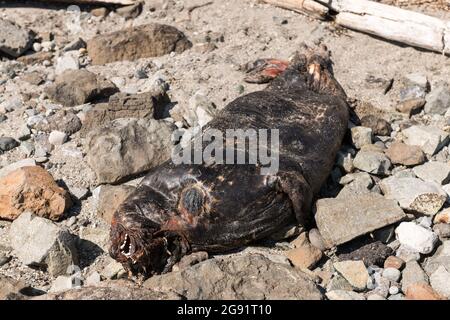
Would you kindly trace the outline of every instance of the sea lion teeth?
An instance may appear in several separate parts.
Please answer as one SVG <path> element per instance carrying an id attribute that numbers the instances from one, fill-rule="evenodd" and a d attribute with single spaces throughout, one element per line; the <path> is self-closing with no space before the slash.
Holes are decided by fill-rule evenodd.
<path id="1" fill-rule="evenodd" d="M 123 263 L 125 269 L 134 273 L 142 273 L 147 276 L 167 272 L 185 255 L 193 251 L 206 251 L 210 253 L 222 253 L 267 237 L 294 222 L 304 226 L 309 222 L 313 197 L 317 194 L 333 168 L 334 160 L 346 132 L 349 118 L 349 109 L 345 92 L 334 77 L 329 51 L 324 47 L 313 49 L 305 47 L 304 51 L 295 55 L 290 62 L 273 59 L 260 60 L 252 66 L 246 75 L 252 82 L 271 82 L 265 89 L 241 96 L 230 103 L 202 129 L 204 135 L 209 129 L 223 134 L 219 140 L 227 151 L 233 151 L 232 163 L 217 163 L 211 166 L 205 164 L 174 163 L 171 159 L 151 170 L 132 194 L 125 200 L 114 214 L 111 226 L 111 256 L 122 263 L 126 256 L 134 264 Z M 230 139 L 225 135 L 230 129 L 243 131 L 266 132 L 265 154 L 258 154 L 258 163 L 234 164 L 238 151 L 244 151 L 245 159 L 250 159 L 250 152 L 245 145 L 250 138 L 243 138 L 244 145 L 239 145 L 237 136 Z M 260 159 L 276 160 L 276 171 L 264 173 L 267 163 Z M 273 140 L 280 141 L 275 150 L 268 148 L 268 135 L 277 132 L 277 136 L 270 135 L 270 145 Z M 208 141 L 202 141 L 203 150 L 210 145 Z M 275 159 L 270 158 L 268 152 L 278 155 Z M 187 154 L 191 155 L 193 150 L 186 148 Z M 254 145 L 260 146 L 261 138 Z"/>

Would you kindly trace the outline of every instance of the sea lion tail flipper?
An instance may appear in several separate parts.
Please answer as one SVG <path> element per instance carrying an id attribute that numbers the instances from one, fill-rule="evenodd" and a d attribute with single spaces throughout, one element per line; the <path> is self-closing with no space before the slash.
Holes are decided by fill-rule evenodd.
<path id="1" fill-rule="evenodd" d="M 247 63 L 244 68 L 247 74 L 243 81 L 250 83 L 254 83 L 259 84 L 268 83 L 279 75 L 287 69 L 289 62 L 284 60 L 274 59 L 259 59 L 255 61 Z"/>
<path id="2" fill-rule="evenodd" d="M 297 220 L 300 225 L 305 226 L 308 222 L 308 213 L 311 207 L 312 202 L 313 194 L 310 187 L 308 183 L 300 173 L 294 172 L 284 172 L 279 174 L 279 185 L 282 191 L 288 196 L 292 203 L 293 209 Z"/>
<path id="3" fill-rule="evenodd" d="M 307 82 L 309 89 L 318 92 L 326 92 L 326 93 L 342 97 L 344 100 L 347 97 L 345 92 L 342 87 L 334 77 L 333 64 L 331 57 L 331 51 L 323 44 L 313 45 L 315 46 L 309 46 L 303 43 L 300 50 L 294 54 L 290 61 L 292 65 L 296 65 L 300 64 L 305 66 L 305 70 L 307 78 Z"/>

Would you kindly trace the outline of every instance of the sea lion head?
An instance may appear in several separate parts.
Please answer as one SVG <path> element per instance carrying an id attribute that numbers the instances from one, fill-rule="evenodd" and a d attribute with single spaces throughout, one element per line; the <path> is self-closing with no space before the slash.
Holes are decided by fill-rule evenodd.
<path id="1" fill-rule="evenodd" d="M 112 258 L 121 263 L 129 274 L 140 274 L 147 276 L 163 273 L 170 271 L 171 267 L 184 255 L 189 248 L 187 242 L 182 235 L 176 232 L 167 230 L 161 230 L 159 225 L 146 217 L 142 213 L 143 208 L 139 207 L 138 202 L 130 199 L 120 206 L 115 213 L 111 224 L 110 237 L 111 240 L 109 253 Z M 155 208 L 146 208 L 157 213 L 159 209 L 156 202 L 150 202 L 147 204 Z"/>

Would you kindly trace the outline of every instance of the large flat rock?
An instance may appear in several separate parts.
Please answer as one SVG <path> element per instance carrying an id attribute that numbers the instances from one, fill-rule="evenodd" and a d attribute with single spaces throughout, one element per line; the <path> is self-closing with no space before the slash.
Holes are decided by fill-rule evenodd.
<path id="1" fill-rule="evenodd" d="M 402 220 L 406 216 L 395 200 L 390 200 L 376 193 L 366 193 L 347 198 L 329 198 L 321 199 L 316 202 L 316 208 L 315 219 L 319 230 L 328 247 L 330 247 L 347 242 L 357 237 Z"/>
<path id="2" fill-rule="evenodd" d="M 211 259 L 178 272 L 174 272 L 152 277 L 144 283 L 144 287 L 163 292 L 173 291 L 189 299 L 283 299 L 318 300 L 324 297 L 314 282 L 304 273 L 290 265 L 273 262 L 261 254 L 249 254 Z"/>
<path id="3" fill-rule="evenodd" d="M 87 42 L 87 49 L 93 63 L 98 65 L 118 61 L 126 60 L 131 61 L 142 58 L 161 56 L 173 52 L 181 53 L 192 46 L 191 42 L 187 39 L 183 33 L 174 27 L 161 24 L 147 24 L 96 36 Z"/>

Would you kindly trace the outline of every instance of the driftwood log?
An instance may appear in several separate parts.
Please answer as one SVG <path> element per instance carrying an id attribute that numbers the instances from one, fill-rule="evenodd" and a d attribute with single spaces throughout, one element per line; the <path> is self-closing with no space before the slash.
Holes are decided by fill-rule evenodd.
<path id="1" fill-rule="evenodd" d="M 438 18 L 388 5 L 366 0 L 294 0 L 263 0 L 264 2 L 274 4 L 281 7 L 303 13 L 310 14 L 305 8 L 305 2 L 314 2 L 328 8 L 338 25 L 377 36 L 389 40 L 441 53 L 450 54 L 450 21 L 442 20 Z M 317 16 L 316 10 L 312 16 Z M 309 3 L 308 8 L 313 7 Z"/>

